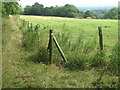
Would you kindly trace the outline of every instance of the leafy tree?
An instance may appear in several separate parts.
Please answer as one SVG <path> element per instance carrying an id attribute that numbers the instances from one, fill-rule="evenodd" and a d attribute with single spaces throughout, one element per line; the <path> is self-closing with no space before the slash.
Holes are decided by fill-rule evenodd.
<path id="1" fill-rule="evenodd" d="M 91 11 L 87 10 L 86 12 L 85 10 L 84 17 L 84 18 L 91 17 Z"/>
<path id="2" fill-rule="evenodd" d="M 80 11 L 73 5 L 66 4 L 62 9 L 63 13 L 62 11 L 63 15 L 63 16 L 68 17 L 73 17 L 71 18 L 75 17 L 79 17 L 80 15 Z"/>
<path id="3" fill-rule="evenodd" d="M 99 16 L 95 13 L 90 11 L 90 10 L 87 10 L 86 12 L 85 10 L 84 17 L 85 18 L 89 17 L 93 19 L 99 18 L 97 17 Z"/>
<path id="4" fill-rule="evenodd" d="M 57 7 L 59 6 L 53 7 L 54 6 L 48 7 L 43 8 L 45 7 L 41 4 L 37 3 L 36 3 L 34 5 L 30 6 L 26 6 L 24 9 L 24 14 L 38 15 L 53 16 L 69 17 L 80 17 L 81 18 L 82 17 L 82 13 L 73 5 L 66 4 L 65 6 Z"/>
<path id="5" fill-rule="evenodd" d="M 12 15 L 19 14 L 21 8 L 19 4 L 16 2 L 2 2 L 2 14 L 3 16 L 7 16 L 11 14 Z"/>
<path id="6" fill-rule="evenodd" d="M 52 6 L 50 7 L 46 7 L 44 10 L 44 15 L 47 16 L 56 16 L 56 8 Z"/>
<path id="7" fill-rule="evenodd" d="M 118 8 L 114 7 L 116 8 L 113 8 L 105 12 L 105 14 L 103 16 L 104 19 L 118 19 Z"/>
<path id="8" fill-rule="evenodd" d="M 4 3 L 2 3 L 2 16 L 5 16 L 6 14 L 6 9 L 4 7 Z"/>
<path id="9" fill-rule="evenodd" d="M 98 10 L 94 10 L 92 11 L 88 10 L 84 12 L 80 11 L 78 8 L 73 5 L 67 4 L 63 6 L 57 7 L 59 6 L 52 7 L 54 6 L 49 7 L 45 7 L 45 9 L 43 5 L 38 3 L 37 1 L 35 4 L 31 6 L 27 5 L 24 9 L 24 14 L 31 15 L 37 15 L 52 16 L 57 16 L 64 17 L 79 18 L 87 18 L 89 17 L 93 19 L 102 19 L 100 18 L 109 19 L 118 19 L 118 8 L 112 8 L 112 9 L 107 11 L 105 10 L 100 10 L 96 11 Z M 3 12 L 5 11 L 3 8 Z M 120 15 L 119 16 L 120 18 Z"/>
<path id="10" fill-rule="evenodd" d="M 35 4 L 31 6 L 27 5 L 24 9 L 24 14 L 27 15 L 44 15 L 44 6 L 43 5 L 36 2 Z"/>
<path id="11" fill-rule="evenodd" d="M 32 4 L 31 11 L 31 13 L 34 15 L 43 15 L 44 7 L 43 5 L 36 2 L 33 6 Z"/>
<path id="12" fill-rule="evenodd" d="M 31 6 L 27 5 L 24 9 L 24 14 L 28 15 L 31 14 Z"/>

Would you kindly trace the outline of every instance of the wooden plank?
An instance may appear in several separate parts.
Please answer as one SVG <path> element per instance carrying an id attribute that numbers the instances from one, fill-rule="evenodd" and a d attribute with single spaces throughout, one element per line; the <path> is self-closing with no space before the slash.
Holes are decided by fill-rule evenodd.
<path id="1" fill-rule="evenodd" d="M 66 61 L 67 63 L 67 60 L 61 48 L 60 47 L 60 46 L 55 37 L 53 35 L 53 41 L 54 41 L 57 48 L 62 57 L 65 63 Z"/>

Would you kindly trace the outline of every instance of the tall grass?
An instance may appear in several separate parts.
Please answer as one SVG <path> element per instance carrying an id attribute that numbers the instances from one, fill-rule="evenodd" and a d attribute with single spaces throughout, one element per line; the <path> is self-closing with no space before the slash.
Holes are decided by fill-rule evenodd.
<path id="1" fill-rule="evenodd" d="M 101 52 L 99 49 L 98 41 L 97 36 L 97 34 L 93 35 L 93 37 L 91 38 L 85 34 L 84 30 L 79 31 L 79 33 L 77 37 L 72 35 L 71 31 L 67 30 L 64 24 L 63 23 L 63 28 L 64 30 L 60 32 L 55 32 L 54 34 L 58 41 L 68 61 L 67 63 L 63 64 L 65 68 L 72 70 L 82 70 L 95 68 L 97 69 L 101 68 L 101 69 L 105 67 L 106 68 L 110 67 L 112 69 L 106 69 L 108 70 L 112 70 L 112 72 L 116 72 L 117 68 L 117 64 L 113 62 L 114 60 L 115 59 L 117 63 L 118 62 L 117 55 L 116 57 L 116 52 L 118 48 L 116 48 L 116 51 L 112 50 L 114 51 L 110 54 L 108 54 L 105 50 Z M 29 57 L 31 58 L 36 62 L 43 62 L 47 64 L 48 64 L 49 60 L 49 52 L 47 51 L 47 47 L 49 39 L 49 32 L 50 28 L 46 26 L 40 25 L 41 26 L 37 29 L 35 29 L 35 26 L 32 26 L 26 29 L 22 27 L 22 23 L 21 22 L 20 24 L 18 20 L 18 25 L 22 30 L 23 34 L 23 47 L 27 50 L 34 51 L 37 53 L 34 55 Z M 63 61 L 55 45 L 53 45 L 53 55 L 54 63 L 58 64 L 56 65 L 61 65 L 62 60 Z"/>

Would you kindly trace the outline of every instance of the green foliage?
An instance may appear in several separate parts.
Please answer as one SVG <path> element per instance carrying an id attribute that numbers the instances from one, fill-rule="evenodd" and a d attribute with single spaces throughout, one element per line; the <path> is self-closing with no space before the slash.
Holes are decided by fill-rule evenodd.
<path id="1" fill-rule="evenodd" d="M 119 57 L 120 49 L 120 45 L 118 44 L 117 44 L 113 47 L 112 52 L 112 54 L 110 56 L 110 60 L 108 66 L 108 68 L 106 69 L 108 69 L 113 73 L 117 75 L 118 75 L 118 70 L 120 63 Z"/>
<path id="2" fill-rule="evenodd" d="M 83 57 L 78 56 L 80 55 L 74 55 L 74 56 L 70 61 L 69 59 L 67 63 L 65 63 L 65 68 L 67 68 L 71 70 L 84 70 L 86 67 L 85 62 L 85 58 Z"/>
<path id="3" fill-rule="evenodd" d="M 18 3 L 16 2 L 2 2 L 2 15 L 5 16 L 13 15 L 21 13 L 21 9 L 22 10 Z"/>
<path id="4" fill-rule="evenodd" d="M 97 67 L 101 67 L 102 68 L 106 66 L 107 65 L 107 61 L 106 52 L 104 51 L 100 51 L 97 53 L 96 54 L 92 59 L 91 64 L 91 66 L 96 68 Z"/>
<path id="5" fill-rule="evenodd" d="M 118 12 L 119 12 L 118 8 L 113 8 L 109 10 L 87 10 L 83 12 L 78 9 L 78 8 L 73 5 L 67 4 L 63 6 L 58 7 L 58 6 L 45 7 L 44 9 L 44 5 L 40 4 L 37 2 L 35 4 L 31 6 L 27 5 L 24 9 L 24 14 L 27 15 L 34 15 L 49 16 L 56 16 L 63 17 L 78 18 L 85 18 L 89 17 L 93 19 L 102 19 L 100 18 L 105 19 L 118 19 Z"/>
<path id="6" fill-rule="evenodd" d="M 91 11 L 88 10 L 84 12 L 84 18 L 88 18 L 89 17 L 93 19 L 99 18 L 97 17 L 99 16 L 95 13 Z"/>
<path id="7" fill-rule="evenodd" d="M 61 7 L 60 8 L 59 13 L 60 11 L 59 15 L 65 17 L 72 17 L 70 18 L 80 17 L 81 14 L 79 10 L 73 5 L 66 4 L 65 6 Z"/>
<path id="8" fill-rule="evenodd" d="M 90 60 L 90 59 L 93 57 L 89 54 L 96 49 L 94 49 L 96 46 L 96 39 L 92 38 L 94 39 L 92 40 L 87 41 L 85 40 L 84 31 L 81 31 L 78 38 L 73 42 L 71 39 L 71 36 L 69 31 L 63 31 L 62 33 L 58 33 L 57 37 L 56 35 L 58 42 L 59 42 L 62 49 L 63 49 L 66 56 L 68 60 L 69 61 L 65 64 L 65 68 L 67 68 L 73 70 L 77 70 L 75 69 L 82 70 L 86 68 L 89 68 L 91 63 Z"/>
<path id="9" fill-rule="evenodd" d="M 57 7 L 52 7 L 54 6 L 48 7 L 43 8 L 45 7 L 41 4 L 37 3 L 36 3 L 34 5 L 30 6 L 27 5 L 24 9 L 24 14 L 29 15 L 37 15 L 52 16 L 57 16 L 66 17 L 70 17 L 75 18 L 73 17 L 81 18 L 82 16 L 80 11 L 73 5 L 66 4 L 65 6 Z"/>
<path id="10" fill-rule="evenodd" d="M 44 6 L 42 4 L 36 3 L 34 5 L 33 4 L 31 8 L 30 8 L 32 16 L 33 15 L 43 15 L 43 10 Z"/>
<path id="11" fill-rule="evenodd" d="M 42 47 L 40 48 L 39 48 L 38 52 L 34 54 L 30 54 L 32 55 L 28 56 L 28 59 L 36 63 L 40 63 L 49 64 L 49 55 L 47 50 L 45 49 L 47 48 Z"/>
<path id="12" fill-rule="evenodd" d="M 38 16 L 34 16 L 38 18 L 36 19 L 30 16 L 21 16 L 21 17 L 34 23 L 35 24 L 41 23 L 41 28 L 43 27 L 42 25 L 49 27 L 55 28 L 54 30 L 54 34 L 64 53 L 68 61 L 65 65 L 66 68 L 76 70 L 84 70 L 93 68 L 100 69 L 98 68 L 104 69 L 105 67 L 105 70 L 107 66 L 112 66 L 108 63 L 110 63 L 110 57 L 112 46 L 116 44 L 114 43 L 117 43 L 117 22 L 115 22 L 115 20 L 108 21 L 90 20 L 88 22 L 81 20 L 67 20 L 62 19 L 62 20 L 56 17 L 53 18 L 55 18 L 54 20 L 52 19 L 53 17 L 43 17 L 43 15 L 41 20 Z M 97 26 L 98 26 L 100 25 L 103 27 L 107 26 L 111 26 L 113 28 L 106 27 L 108 28 L 103 28 L 104 38 L 104 46 L 105 52 L 101 52 L 101 54 L 98 50 L 99 45 L 98 41 L 98 37 Z M 49 37 L 49 32 L 50 28 L 49 28 L 41 31 L 38 31 L 41 33 L 39 37 L 40 37 L 40 46 L 43 47 L 47 48 Z M 53 59 L 56 65 L 56 62 L 62 61 L 62 59 L 56 48 L 53 43 Z M 115 72 L 115 68 L 114 70 L 111 70 L 111 73 Z M 112 35 L 114 36 L 112 37 L 108 37 Z M 47 20 L 43 18 L 48 18 Z M 114 29 L 116 31 L 111 31 Z M 42 33 L 44 32 L 42 31 L 48 31 L 46 32 Z M 113 33 L 109 33 L 109 31 L 111 32 Z M 109 71 L 108 69 L 105 71 Z M 111 41 L 108 40 L 111 39 Z M 56 24 L 57 22 L 57 26 Z"/>
<path id="13" fill-rule="evenodd" d="M 48 16 L 57 16 L 58 15 L 59 16 L 57 12 L 58 11 L 58 7 L 54 7 L 53 6 L 49 7 L 45 7 L 44 10 L 43 15 Z"/>
<path id="14" fill-rule="evenodd" d="M 93 19 L 90 17 L 86 17 L 86 19 Z"/>
<path id="15" fill-rule="evenodd" d="M 118 19 L 118 12 L 119 14 L 118 8 L 114 7 L 116 8 L 113 8 L 105 12 L 105 15 L 104 13 L 103 18 L 108 19 Z"/>
<path id="16" fill-rule="evenodd" d="M 23 42 L 22 40 L 23 46 L 24 46 L 26 50 L 31 50 L 29 51 L 33 50 L 33 49 L 35 46 L 35 44 L 38 45 L 38 41 L 39 41 L 37 30 L 34 30 L 34 33 L 29 27 L 29 29 L 23 32 Z"/>
<path id="17" fill-rule="evenodd" d="M 107 53 L 108 57 L 111 50 L 111 45 L 112 47 L 115 43 L 113 41 L 117 40 L 118 36 L 114 34 L 116 29 L 115 26 L 117 26 L 117 23 L 111 20 L 112 21 L 102 21 L 104 20 L 98 21 L 90 21 L 79 20 L 81 21 L 75 20 L 54 20 L 50 19 L 45 21 L 41 19 L 42 20 L 36 20 L 32 21 L 33 19 L 29 18 L 34 25 L 37 23 L 37 24 L 41 22 L 41 31 L 39 31 L 40 47 L 36 50 L 38 51 L 34 51 L 35 47 L 32 51 L 33 52 L 26 51 L 25 52 L 24 47 L 17 47 L 17 45 L 16 41 L 19 41 L 18 35 L 23 34 L 18 29 L 17 33 L 15 29 L 14 30 L 15 25 L 11 24 L 11 22 L 4 21 L 2 25 L 8 28 L 3 28 L 4 35 L 5 35 L 3 39 L 8 39 L 5 47 L 3 44 L 3 49 L 5 49 L 3 52 L 3 88 L 12 88 L 10 87 L 19 88 L 62 88 L 113 88 L 117 88 L 118 82 L 118 76 L 116 76 L 106 71 L 106 74 L 101 77 L 99 72 L 96 68 L 94 69 L 89 68 L 89 70 L 84 69 L 84 65 L 88 65 L 88 61 L 92 60 L 91 56 L 95 57 L 95 49 L 98 49 L 98 47 L 95 47 L 95 41 L 92 40 L 97 37 L 93 36 L 96 34 L 96 27 L 100 24 L 104 26 L 105 25 L 111 25 L 112 28 L 108 28 L 110 27 L 104 29 L 104 35 L 105 39 L 107 37 L 105 44 L 107 44 L 105 48 L 106 52 L 108 49 Z M 66 24 L 62 33 L 63 34 L 65 33 L 65 35 L 58 35 L 63 37 L 60 37 L 64 42 L 61 47 L 63 48 L 63 51 L 68 53 L 64 54 L 71 58 L 72 59 L 69 59 L 67 67 L 70 68 L 68 65 L 73 66 L 74 70 L 75 71 L 66 70 L 65 68 L 61 67 L 57 67 L 53 64 L 54 65 L 47 65 L 40 63 L 38 65 L 38 62 L 46 62 L 48 59 L 47 44 L 49 43 L 45 43 L 48 41 L 49 33 L 49 29 L 44 29 L 45 26 L 50 26 L 57 28 L 58 31 L 63 30 L 63 22 Z M 68 47 L 65 51 L 64 51 L 64 47 L 69 46 L 67 43 L 71 43 L 70 44 L 70 47 L 76 46 L 75 47 L 72 52 Z M 74 33 L 75 31 L 75 36 L 80 36 L 76 39 L 72 38 L 71 37 Z M 13 40 L 13 37 L 17 37 L 16 40 Z M 84 30 L 84 34 L 83 32 L 77 32 L 82 30 Z M 22 27 L 23 31 L 24 31 L 25 27 Z M 61 45 L 62 41 L 62 40 L 59 40 Z M 110 34 L 110 37 L 106 36 Z M 55 59 L 57 60 L 60 56 Z M 31 62 L 30 60 L 34 61 L 35 62 Z M 111 37 L 110 39 L 111 35 L 113 35 L 112 38 Z M 58 40 L 59 37 L 56 36 Z M 113 52 L 117 50 L 116 48 Z M 69 41 L 72 39 L 72 42 Z M 37 44 L 33 45 L 35 46 L 36 45 L 37 47 Z M 42 26 L 44 23 L 44 27 Z M 5 19 L 8 20 L 9 18 Z M 55 31 L 54 34 L 56 34 Z M 58 25 L 55 24 L 57 23 Z M 81 27 L 79 28 L 76 27 Z M 101 55 L 102 56 L 105 54 Z M 100 76 L 101 78 L 98 77 Z"/>
<path id="18" fill-rule="evenodd" d="M 28 15 L 32 12 L 30 12 L 31 6 L 27 5 L 24 9 L 24 14 Z"/>
<path id="19" fill-rule="evenodd" d="M 102 76 L 97 79 L 92 83 L 95 88 L 105 88 L 103 89 L 112 88 L 118 88 L 118 83 L 115 81 L 113 81 L 109 82 L 109 84 L 105 82 L 102 80 Z"/>

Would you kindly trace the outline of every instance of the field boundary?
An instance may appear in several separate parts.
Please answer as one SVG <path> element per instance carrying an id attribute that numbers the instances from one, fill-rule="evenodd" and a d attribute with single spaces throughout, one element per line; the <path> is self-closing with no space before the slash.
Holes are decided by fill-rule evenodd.
<path id="1" fill-rule="evenodd" d="M 47 49 L 49 52 L 49 62 L 52 64 L 53 63 L 52 52 L 53 49 L 52 44 L 54 42 L 62 58 L 64 62 L 64 63 L 68 61 L 67 60 L 64 53 L 63 52 L 63 51 L 60 46 L 56 38 L 53 33 L 54 32 L 51 28 L 49 31 L 49 41 Z M 25 20 L 15 16 L 13 16 L 14 20 L 17 19 L 18 19 L 18 20 L 22 25 L 25 30 L 29 30 L 33 32 L 39 30 L 37 29 L 41 28 L 41 25 L 40 24 L 34 25 L 28 21 Z M 104 49 L 103 44 L 103 39 L 102 28 L 100 25 L 98 28 L 99 45 L 100 51 L 101 53 Z M 46 28 L 45 26 L 44 28 Z"/>

